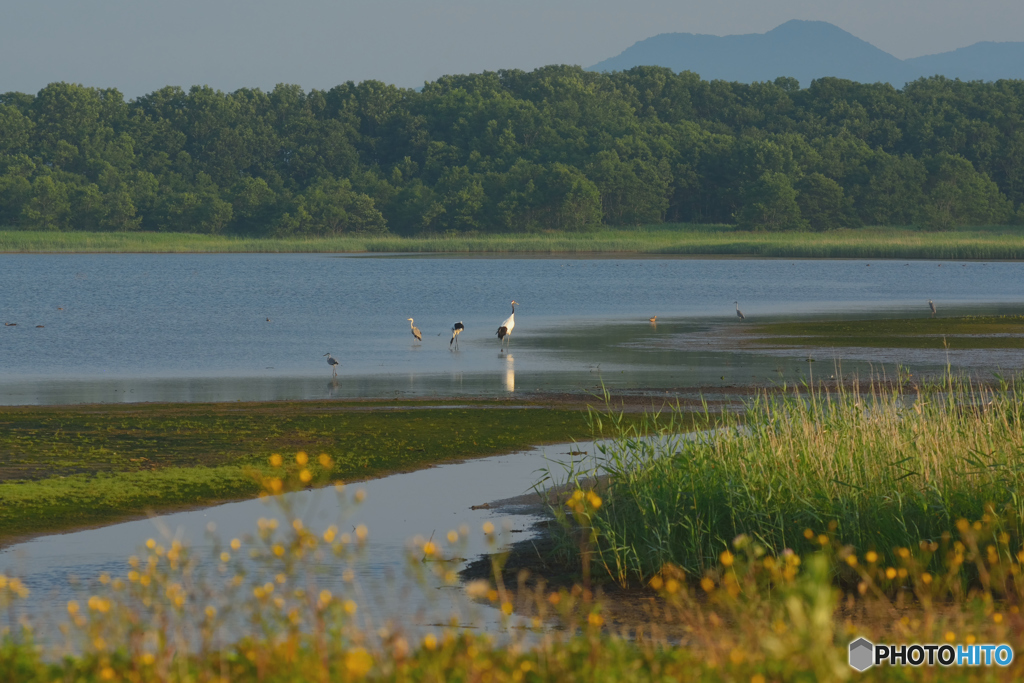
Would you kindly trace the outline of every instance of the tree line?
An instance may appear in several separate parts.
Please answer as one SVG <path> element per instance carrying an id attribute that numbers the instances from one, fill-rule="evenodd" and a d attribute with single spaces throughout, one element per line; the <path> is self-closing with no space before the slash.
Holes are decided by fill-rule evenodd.
<path id="1" fill-rule="evenodd" d="M 369 81 L 307 92 L 294 84 L 224 93 L 207 87 L 168 87 L 127 102 L 119 91 L 55 82 L 34 95 L 12 92 L 0 95 L 0 225 L 32 230 L 163 231 L 279 236 L 323 236 L 347 233 L 475 233 L 589 229 L 667 222 L 732 223 L 751 230 L 830 229 L 868 225 L 915 225 L 931 229 L 1024 222 L 1024 81 L 964 82 L 937 77 L 910 82 L 904 88 L 824 78 L 801 90 L 793 78 L 749 84 L 701 80 L 696 74 L 651 66 L 606 74 L 553 65 L 530 72 L 513 70 L 443 77 L 417 91 Z"/>

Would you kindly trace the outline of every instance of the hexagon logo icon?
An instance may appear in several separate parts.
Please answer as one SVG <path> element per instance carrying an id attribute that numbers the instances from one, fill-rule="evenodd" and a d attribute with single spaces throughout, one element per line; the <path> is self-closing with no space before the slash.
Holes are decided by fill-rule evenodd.
<path id="1" fill-rule="evenodd" d="M 862 637 L 849 644 L 849 665 L 861 673 L 873 665 L 873 653 L 874 647 L 871 642 Z"/>

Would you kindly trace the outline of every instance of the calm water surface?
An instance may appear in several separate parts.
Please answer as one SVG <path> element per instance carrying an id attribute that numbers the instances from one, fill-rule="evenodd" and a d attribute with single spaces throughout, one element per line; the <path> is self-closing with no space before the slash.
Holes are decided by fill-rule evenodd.
<path id="1" fill-rule="evenodd" d="M 139 401 L 214 401 L 446 395 L 502 395 L 514 391 L 590 391 L 602 381 L 614 389 L 635 390 L 751 382 L 763 377 L 796 377 L 807 368 L 804 359 L 740 353 L 713 344 L 685 344 L 686 334 L 717 325 L 739 325 L 732 302 L 738 299 L 748 321 L 808 318 L 927 315 L 927 299 L 935 300 L 941 313 L 1024 313 L 1024 264 L 1004 262 L 749 260 L 633 258 L 626 259 L 387 257 L 319 255 L 118 255 L 0 255 L 0 318 L 18 325 L 0 327 L 0 404 L 22 404 Z M 512 299 L 519 301 L 510 354 L 501 354 L 494 331 L 509 314 Z M 458 353 L 449 351 L 449 328 L 458 319 L 465 323 Z M 329 351 L 343 363 L 335 383 L 323 355 Z M 423 343 L 415 343 L 406 320 L 411 316 L 423 333 Z M 850 370 L 871 359 L 850 359 Z M 657 314 L 657 328 L 646 322 Z"/>
<path id="2" fill-rule="evenodd" d="M 369 619 L 370 632 L 389 620 L 415 632 L 455 618 L 461 625 L 495 629 L 501 621 L 497 610 L 477 608 L 466 596 L 461 585 L 450 586 L 431 572 L 432 565 L 424 564 L 410 539 L 434 539 L 447 557 L 461 558 L 447 566 L 456 570 L 493 548 L 481 530 L 485 521 L 494 524 L 498 543 L 531 538 L 537 511 L 510 506 L 475 510 L 471 508 L 530 492 L 546 467 L 565 478 L 560 462 L 592 463 L 593 444 L 561 444 L 505 455 L 456 463 L 349 485 L 339 494 L 332 487 L 284 495 L 285 503 L 318 535 L 332 525 L 349 534 L 362 523 L 369 530 L 363 551 L 348 560 L 336 560 L 330 553 L 316 562 L 303 562 L 293 573 L 291 585 L 305 585 L 311 576 L 319 589 L 328 588 L 336 595 L 354 598 L 360 603 L 360 618 Z M 232 574 L 220 575 L 217 555 L 234 538 L 247 539 L 241 552 L 235 554 L 247 572 L 244 595 L 282 570 L 280 562 L 248 562 L 246 553 L 259 543 L 254 541 L 258 518 L 279 520 L 278 540 L 289 526 L 279 504 L 261 500 L 251 500 L 69 533 L 42 537 L 0 550 L 0 574 L 22 577 L 32 593 L 22 612 L 33 621 L 42 642 L 56 642 L 58 622 L 66 620 L 66 602 L 74 598 L 83 602 L 101 590 L 96 578 L 102 573 L 124 578 L 129 570 L 129 555 L 146 556 L 145 541 L 151 537 L 167 548 L 174 538 L 186 542 L 199 562 L 196 581 L 205 576 L 211 586 L 222 586 Z M 447 542 L 448 531 L 469 531 L 454 545 Z M 357 490 L 366 495 L 360 504 L 353 502 Z M 347 569 L 352 572 L 353 580 L 342 580 Z"/>

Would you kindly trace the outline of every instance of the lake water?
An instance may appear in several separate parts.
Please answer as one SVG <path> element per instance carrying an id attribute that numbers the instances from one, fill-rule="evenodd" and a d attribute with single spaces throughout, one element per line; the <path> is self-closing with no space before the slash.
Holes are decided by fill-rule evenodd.
<path id="1" fill-rule="evenodd" d="M 483 258 L 228 254 L 194 255 L 0 255 L 0 319 L 18 325 L 0 327 L 0 404 L 51 404 L 136 401 L 213 401 L 464 395 L 590 391 L 603 382 L 614 390 L 664 390 L 799 378 L 807 369 L 805 355 L 738 352 L 721 344 L 691 343 L 689 334 L 712 327 L 744 324 L 735 317 L 733 301 L 738 299 L 748 321 L 811 318 L 928 315 L 926 300 L 934 299 L 941 313 L 1024 313 L 1024 264 L 1008 262 L 859 261 L 647 258 Z M 519 301 L 510 354 L 501 353 L 495 331 L 510 312 L 511 299 Z M 458 352 L 449 351 L 449 328 L 460 319 L 465 325 Z M 323 354 L 330 352 L 342 362 L 335 382 Z M 847 370 L 867 369 L 871 356 L 848 359 Z M 406 319 L 412 317 L 424 335 L 422 344 L 414 341 Z M 920 361 L 935 369 L 945 361 L 937 357 Z M 1018 355 L 1008 354 L 995 365 L 1014 364 Z M 657 314 L 657 327 L 646 321 Z"/>

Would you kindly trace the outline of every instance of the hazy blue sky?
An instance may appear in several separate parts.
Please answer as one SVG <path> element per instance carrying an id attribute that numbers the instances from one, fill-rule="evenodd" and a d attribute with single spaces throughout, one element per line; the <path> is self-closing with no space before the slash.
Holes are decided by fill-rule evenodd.
<path id="1" fill-rule="evenodd" d="M 1018 0 L 646 0 L 363 0 L 6 0 L 0 10 L 0 91 L 35 92 L 48 82 L 60 80 L 120 89 L 130 98 L 169 84 L 188 86 L 199 82 L 229 91 L 244 86 L 269 88 L 280 81 L 323 89 L 347 80 L 375 79 L 416 88 L 440 75 L 506 68 L 531 69 L 551 62 L 590 65 L 617 54 L 636 41 L 664 32 L 725 34 L 764 32 L 792 18 L 828 21 L 901 58 L 950 50 L 983 40 L 1024 42 L 1024 2 Z"/>

